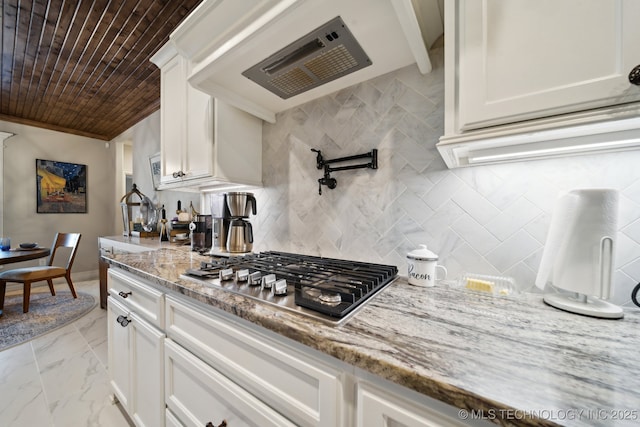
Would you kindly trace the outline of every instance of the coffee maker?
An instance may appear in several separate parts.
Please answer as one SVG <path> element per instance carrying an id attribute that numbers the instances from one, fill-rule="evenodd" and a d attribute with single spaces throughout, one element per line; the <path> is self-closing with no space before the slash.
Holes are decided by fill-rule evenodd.
<path id="1" fill-rule="evenodd" d="M 251 252 L 253 245 L 253 231 L 251 223 L 247 219 L 250 214 L 256 215 L 256 200 L 253 193 L 239 192 L 230 192 L 226 194 L 226 203 L 229 211 L 230 217 L 229 227 L 226 242 L 226 250 L 230 253 L 244 253 Z"/>

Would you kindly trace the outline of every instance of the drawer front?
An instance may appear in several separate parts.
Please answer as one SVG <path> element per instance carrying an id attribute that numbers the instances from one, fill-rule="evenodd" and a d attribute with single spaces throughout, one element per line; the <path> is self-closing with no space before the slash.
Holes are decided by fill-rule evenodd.
<path id="1" fill-rule="evenodd" d="M 453 418 L 435 409 L 424 406 L 417 405 L 377 388 L 367 383 L 361 382 L 357 384 L 356 427 L 380 426 L 385 427 L 403 426 L 410 427 L 462 427 L 466 425 L 461 421 Z"/>
<path id="2" fill-rule="evenodd" d="M 201 427 L 210 422 L 217 427 L 225 420 L 228 426 L 241 427 L 259 426 L 264 427 L 285 427 L 294 425 L 233 382 L 175 343 L 168 339 L 165 342 L 165 399 L 167 406 L 185 426 Z"/>
<path id="3" fill-rule="evenodd" d="M 343 389 L 339 373 L 331 367 L 306 355 L 291 347 L 275 342 L 270 338 L 224 317 L 220 314 L 186 303 L 168 295 L 167 299 L 166 331 L 168 336 L 249 391 L 261 400 L 299 425 L 308 426 L 339 426 L 342 422 Z"/>
<path id="4" fill-rule="evenodd" d="M 108 269 L 108 283 L 110 296 L 124 305 L 130 310 L 135 312 L 156 327 L 160 329 L 164 328 L 164 294 L 158 290 L 146 284 L 140 279 L 125 273 L 115 268 Z"/>

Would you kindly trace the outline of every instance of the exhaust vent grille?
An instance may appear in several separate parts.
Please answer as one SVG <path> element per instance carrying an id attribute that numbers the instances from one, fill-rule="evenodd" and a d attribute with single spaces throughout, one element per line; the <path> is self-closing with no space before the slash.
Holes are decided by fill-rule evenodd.
<path id="1" fill-rule="evenodd" d="M 349 52 L 344 45 L 339 45 L 304 64 L 307 69 L 320 79 L 330 79 L 334 76 L 345 72 L 351 69 L 356 68 L 358 64 L 356 60 Z"/>
<path id="2" fill-rule="evenodd" d="M 245 71 L 241 74 L 282 98 L 286 99 L 309 90 L 370 65 L 372 63 L 339 16 L 332 20 Z"/>

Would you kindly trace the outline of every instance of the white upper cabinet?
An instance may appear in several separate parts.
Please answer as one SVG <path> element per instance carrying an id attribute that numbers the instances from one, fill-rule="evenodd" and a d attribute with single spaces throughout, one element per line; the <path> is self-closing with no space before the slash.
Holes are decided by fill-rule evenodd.
<path id="1" fill-rule="evenodd" d="M 192 87 L 187 80 L 190 70 L 190 61 L 179 55 L 172 44 L 168 43 L 151 59 L 161 70 L 161 189 L 201 190 L 203 189 L 238 185 L 261 186 L 262 142 L 262 120 L 213 98 L 209 95 Z"/>
<path id="2" fill-rule="evenodd" d="M 640 62 L 640 2 L 632 0 L 618 0 L 591 2 L 576 0 L 552 1 L 500 0 L 457 0 L 446 3 L 445 24 L 445 42 L 446 104 L 445 135 L 438 146 L 449 166 L 462 166 L 483 156 L 468 153 L 489 148 L 499 162 L 499 148 L 510 147 L 509 152 L 545 150 L 548 154 L 558 147 L 558 155 L 572 152 L 582 136 L 600 134 L 600 138 L 586 144 L 585 150 L 620 147 L 602 144 L 630 138 L 627 131 L 639 125 L 622 120 L 639 115 L 640 87 L 630 83 L 629 74 Z M 595 123 L 606 123 L 607 131 L 599 131 Z M 545 146 L 533 147 L 528 144 L 552 141 Z M 562 149 L 566 144 L 574 148 Z"/>

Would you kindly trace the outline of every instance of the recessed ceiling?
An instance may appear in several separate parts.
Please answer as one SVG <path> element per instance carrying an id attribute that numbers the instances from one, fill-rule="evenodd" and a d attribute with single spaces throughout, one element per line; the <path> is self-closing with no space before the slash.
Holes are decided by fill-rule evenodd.
<path id="1" fill-rule="evenodd" d="M 0 119 L 109 141 L 160 108 L 160 70 L 148 60 L 169 39 L 169 35 L 178 25 L 202 0 L 62 0 L 40 1 L 9 0 L 0 2 L 2 20 L 1 43 Z"/>

